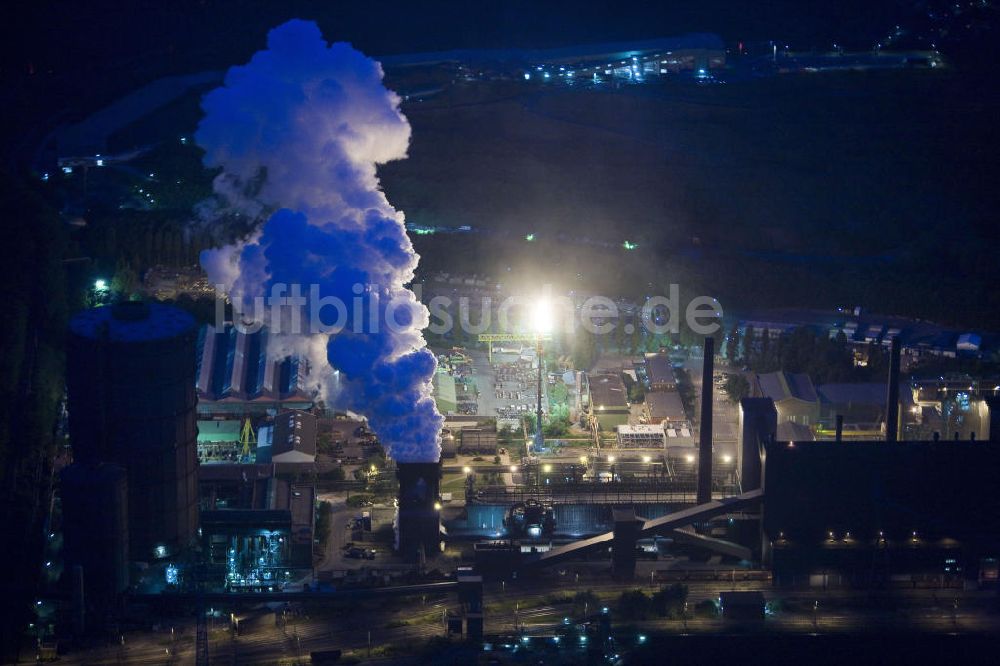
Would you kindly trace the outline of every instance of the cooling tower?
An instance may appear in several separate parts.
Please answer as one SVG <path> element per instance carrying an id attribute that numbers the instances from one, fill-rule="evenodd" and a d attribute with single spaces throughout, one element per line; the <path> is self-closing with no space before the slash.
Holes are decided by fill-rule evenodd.
<path id="1" fill-rule="evenodd" d="M 144 561 L 168 556 L 191 542 L 197 530 L 197 491 L 195 353 L 197 330 L 193 317 L 176 308 L 156 303 L 129 302 L 84 311 L 71 320 L 68 344 L 67 376 L 71 442 L 76 460 L 85 463 L 111 462 L 125 468 L 128 481 L 128 507 L 129 554 L 133 560 Z"/>
<path id="2" fill-rule="evenodd" d="M 397 463 L 397 475 L 399 486 L 397 532 L 399 553 L 410 562 L 420 561 L 421 553 L 426 557 L 432 557 L 440 551 L 440 515 L 437 506 L 439 499 L 439 481 L 441 473 L 440 463 Z"/>

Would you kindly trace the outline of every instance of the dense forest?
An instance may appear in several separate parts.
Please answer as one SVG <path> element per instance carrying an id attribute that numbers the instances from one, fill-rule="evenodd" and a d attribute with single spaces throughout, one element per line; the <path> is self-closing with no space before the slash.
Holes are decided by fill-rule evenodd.
<path id="1" fill-rule="evenodd" d="M 0 296 L 5 306 L 4 326 L 0 327 L 0 445 L 0 489 L 6 547 L 0 550 L 0 562 L 5 573 L 5 605 L 18 619 L 1 623 L 3 644 L 9 645 L 10 631 L 23 625 L 38 575 L 38 564 L 51 477 L 51 461 L 58 445 L 55 429 L 63 392 L 64 342 L 68 312 L 80 302 L 80 292 L 71 286 L 67 269 L 68 235 L 56 212 L 46 204 L 37 191 L 9 176 L 0 174 L 0 219 L 5 230 L 7 251 L 0 265 Z"/>

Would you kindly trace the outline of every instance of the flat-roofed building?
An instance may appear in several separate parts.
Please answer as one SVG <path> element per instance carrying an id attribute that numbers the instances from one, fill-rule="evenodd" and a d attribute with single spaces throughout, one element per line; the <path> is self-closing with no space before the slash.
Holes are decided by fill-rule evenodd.
<path id="1" fill-rule="evenodd" d="M 616 430 L 618 449 L 656 449 L 663 452 L 666 442 L 665 433 L 662 425 L 640 424 L 638 425 L 619 425 Z"/>
<path id="2" fill-rule="evenodd" d="M 627 398 L 627 392 L 620 375 L 616 373 L 597 374 L 589 378 L 589 384 L 590 402 L 592 414 L 596 417 L 601 428 L 609 431 L 620 425 L 625 425 L 629 422 L 630 408 Z"/>
<path id="3" fill-rule="evenodd" d="M 495 455 L 497 452 L 497 432 L 495 428 L 491 427 L 486 427 L 478 426 L 476 427 L 466 427 L 462 428 L 460 438 L 460 452 L 464 454 L 482 454 Z"/>
<path id="4" fill-rule="evenodd" d="M 654 424 L 680 424 L 688 421 L 680 394 L 676 391 L 654 391 L 646 394 L 644 408 L 648 422 Z"/>
<path id="5" fill-rule="evenodd" d="M 668 353 L 646 353 L 645 358 L 646 373 L 651 391 L 663 391 L 676 390 L 677 386 L 675 375 Z"/>

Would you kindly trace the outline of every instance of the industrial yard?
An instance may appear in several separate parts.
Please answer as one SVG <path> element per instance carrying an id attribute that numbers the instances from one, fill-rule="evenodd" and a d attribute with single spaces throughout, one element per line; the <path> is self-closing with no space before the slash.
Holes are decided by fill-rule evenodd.
<path id="1" fill-rule="evenodd" d="M 213 3 L 12 7 L 10 53 L 0 63 L 9 102 L 0 183 L 12 258 L 3 264 L 8 319 L 0 359 L 0 479 L 8 528 L 2 588 L 11 619 L 0 624 L 0 662 L 91 664 L 655 664 L 766 660 L 770 663 L 992 663 L 1000 611 L 1000 328 L 994 239 L 997 9 L 990 2 L 828 7 L 766 3 L 735 12 L 722 6 L 473 5 L 431 11 L 411 3 Z"/>

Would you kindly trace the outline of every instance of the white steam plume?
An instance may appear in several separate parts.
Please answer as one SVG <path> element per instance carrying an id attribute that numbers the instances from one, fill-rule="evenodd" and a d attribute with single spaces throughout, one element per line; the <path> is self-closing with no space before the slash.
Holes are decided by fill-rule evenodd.
<path id="1" fill-rule="evenodd" d="M 273 284 L 300 284 L 306 297 L 310 285 L 319 285 L 319 296 L 337 298 L 347 306 L 347 318 L 338 334 L 274 335 L 276 348 L 304 355 L 310 363 L 310 378 L 327 403 L 364 414 L 395 460 L 406 462 L 438 461 L 441 418 L 429 393 L 436 363 L 420 332 L 428 323 L 428 311 L 404 285 L 411 281 L 418 259 L 405 232 L 402 214 L 393 209 L 380 188 L 375 166 L 406 157 L 411 128 L 399 109 L 399 98 L 383 86 L 381 66 L 343 42 L 327 45 L 315 23 L 293 20 L 269 32 L 267 49 L 256 53 L 248 64 L 228 70 L 224 85 L 203 99 L 204 117 L 195 136 L 206 152 L 205 165 L 222 170 L 215 183 L 216 194 L 233 210 L 276 210 L 250 238 L 238 244 L 203 253 L 202 263 L 212 281 L 225 286 L 233 300 L 247 311 L 252 298 L 268 294 Z M 364 301 L 364 321 L 354 320 L 354 299 Z M 397 326 L 386 326 L 386 308 L 392 300 L 390 316 Z M 378 329 L 370 324 L 369 311 L 378 312 Z M 324 310 L 326 324 L 337 317 Z M 307 322 L 310 306 L 303 307 Z"/>

